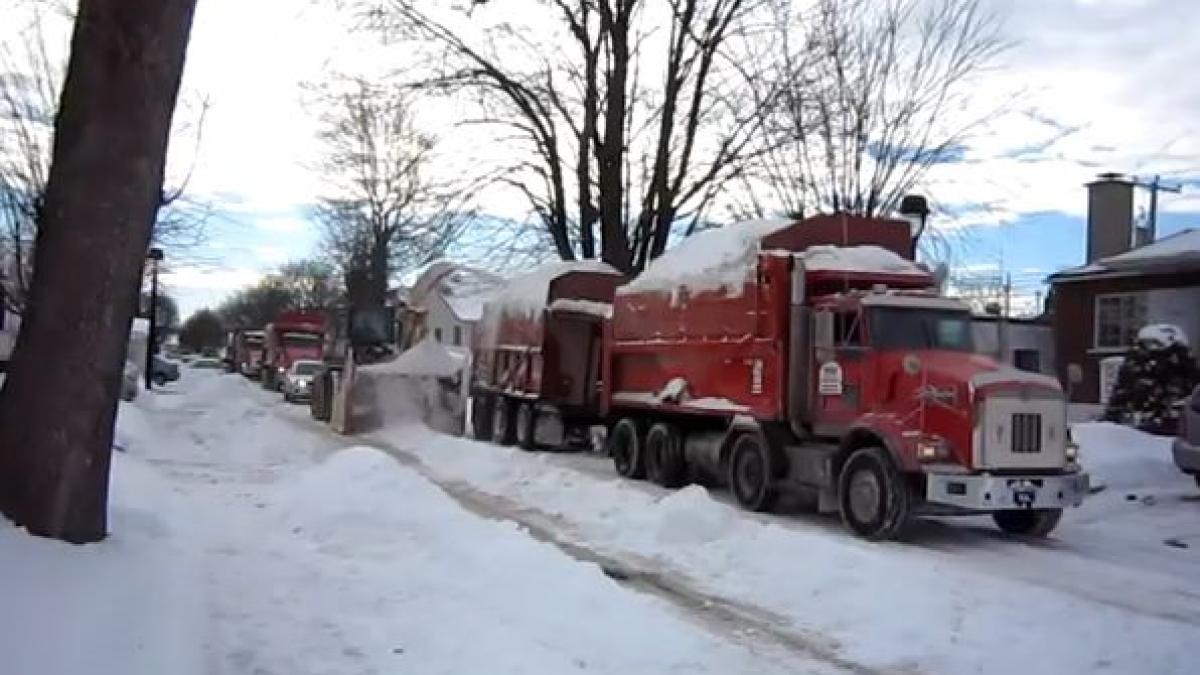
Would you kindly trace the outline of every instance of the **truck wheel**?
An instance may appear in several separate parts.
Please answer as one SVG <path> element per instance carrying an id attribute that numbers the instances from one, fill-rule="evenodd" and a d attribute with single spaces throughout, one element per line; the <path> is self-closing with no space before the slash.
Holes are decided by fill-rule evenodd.
<path id="1" fill-rule="evenodd" d="M 843 468 L 838 481 L 839 510 L 844 524 L 857 535 L 870 540 L 884 540 L 897 538 L 909 522 L 913 501 L 907 481 L 884 449 L 879 447 L 857 449 L 850 457 Z"/>
<path id="2" fill-rule="evenodd" d="M 638 425 L 632 418 L 624 418 L 616 423 L 608 435 L 607 448 L 618 474 L 626 478 L 637 479 L 645 477 L 645 468 L 642 447 L 642 439 Z"/>
<path id="3" fill-rule="evenodd" d="M 1037 509 L 1033 510 L 1017 510 L 997 511 L 992 514 L 994 522 L 1003 531 L 1008 534 L 1036 537 L 1046 537 L 1057 526 L 1063 513 L 1062 509 Z"/>
<path id="4" fill-rule="evenodd" d="M 771 485 L 775 472 L 776 464 L 766 440 L 758 433 L 743 433 L 735 440 L 728 462 L 728 483 L 738 503 L 748 510 L 758 512 L 770 511 L 779 493 Z"/>
<path id="5" fill-rule="evenodd" d="M 666 488 L 676 488 L 684 485 L 686 474 L 686 466 L 683 454 L 682 436 L 675 425 L 667 423 L 656 423 L 650 428 L 645 441 L 645 463 L 646 475 L 652 481 Z"/>
<path id="6" fill-rule="evenodd" d="M 472 431 L 474 439 L 480 441 L 486 441 L 491 439 L 493 422 L 492 418 L 494 401 L 492 397 L 485 395 L 477 395 L 472 398 Z"/>
<path id="7" fill-rule="evenodd" d="M 492 442 L 501 445 L 511 445 L 514 441 L 514 426 L 513 422 L 514 412 L 513 402 L 504 397 L 496 397 L 492 421 Z"/>
<path id="8" fill-rule="evenodd" d="M 524 402 L 517 405 L 516 418 L 516 427 L 515 431 L 516 441 L 519 447 L 526 450 L 534 450 L 538 448 L 535 439 L 536 411 L 533 403 Z"/>
<path id="9" fill-rule="evenodd" d="M 166 385 L 168 381 L 165 375 L 161 374 L 156 374 L 152 377 L 154 385 L 161 387 Z"/>

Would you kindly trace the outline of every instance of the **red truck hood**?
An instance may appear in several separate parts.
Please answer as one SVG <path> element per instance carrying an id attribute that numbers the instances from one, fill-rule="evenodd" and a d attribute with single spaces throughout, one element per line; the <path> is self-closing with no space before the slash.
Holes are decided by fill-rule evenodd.
<path id="1" fill-rule="evenodd" d="M 1000 363 L 990 357 L 972 353 L 940 350 L 893 352 L 881 357 L 881 366 L 885 372 L 893 373 L 908 387 L 927 386 L 965 388 L 969 394 L 977 395 L 983 391 L 1021 387 L 1031 387 L 1061 391 L 1061 387 L 1056 379 L 1045 375 L 1020 370 Z M 915 360 L 919 368 L 914 376 L 905 370 L 905 360 Z"/>

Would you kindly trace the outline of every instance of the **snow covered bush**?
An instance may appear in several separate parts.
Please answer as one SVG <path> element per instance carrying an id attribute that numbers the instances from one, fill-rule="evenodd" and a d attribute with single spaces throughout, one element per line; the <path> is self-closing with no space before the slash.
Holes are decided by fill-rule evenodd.
<path id="1" fill-rule="evenodd" d="M 1172 434 L 1178 422 L 1179 411 L 1176 404 L 1187 397 L 1200 378 L 1196 363 L 1184 334 L 1178 327 L 1164 324 L 1147 325 L 1139 332 L 1135 344 L 1126 356 L 1109 400 L 1105 418 L 1110 421 L 1135 425 L 1148 431 Z"/>

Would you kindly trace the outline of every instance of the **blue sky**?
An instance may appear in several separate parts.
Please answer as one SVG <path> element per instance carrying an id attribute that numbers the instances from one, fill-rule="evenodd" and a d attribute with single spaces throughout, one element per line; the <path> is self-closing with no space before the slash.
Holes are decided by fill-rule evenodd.
<path id="1" fill-rule="evenodd" d="M 1185 194 L 1163 196 L 1160 236 L 1200 222 L 1200 78 L 1191 76 L 1200 58 L 1200 43 L 1192 34 L 1200 21 L 1200 1 L 1180 0 L 987 0 L 988 7 L 1004 17 L 1006 37 L 1013 45 L 996 68 L 977 78 L 976 91 L 981 104 L 1004 103 L 1009 113 L 982 126 L 931 172 L 921 189 L 943 208 L 934 223 L 956 242 L 952 263 L 960 271 L 1004 269 L 1014 274 L 1020 292 L 1030 299 L 1046 274 L 1083 261 L 1085 184 L 1103 170 L 1147 176 L 1160 173 L 1185 182 Z M 229 292 L 288 260 L 308 256 L 319 237 L 306 212 L 323 188 L 313 166 L 319 155 L 315 121 L 301 87 L 334 71 L 365 73 L 387 69 L 388 61 L 369 40 L 352 34 L 346 18 L 326 3 L 289 0 L 201 0 L 184 79 L 184 100 L 204 96 L 211 102 L 198 155 L 181 146 L 172 148 L 173 167 L 194 166 L 190 189 L 195 196 L 208 199 L 221 212 L 211 226 L 208 244 L 176 259 L 167 281 L 185 312 L 216 303 Z M 445 141 L 447 154 L 489 146 L 488 140 L 444 124 L 453 114 L 429 104 L 425 115 Z M 497 194 L 484 203 L 499 216 L 521 215 L 512 201 Z"/>

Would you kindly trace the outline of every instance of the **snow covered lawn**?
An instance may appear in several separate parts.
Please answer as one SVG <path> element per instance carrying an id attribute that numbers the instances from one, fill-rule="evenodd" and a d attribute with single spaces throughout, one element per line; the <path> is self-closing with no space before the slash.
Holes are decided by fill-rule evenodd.
<path id="1" fill-rule="evenodd" d="M 802 637 L 819 654 L 871 669 L 936 673 L 1067 673 L 1100 671 L 1132 673 L 1192 673 L 1200 630 L 1200 502 L 1191 480 L 1174 472 L 1161 440 L 1114 426 L 1085 425 L 1077 430 L 1085 462 L 1110 487 L 1067 516 L 1054 541 L 1029 543 L 1005 538 L 982 518 L 925 523 L 906 544 L 871 544 L 851 538 L 833 518 L 812 515 L 760 516 L 744 513 L 696 486 L 673 492 L 616 478 L 604 459 L 575 455 L 535 454 L 431 434 L 412 426 L 395 428 L 378 439 L 402 453 L 417 457 L 440 483 L 463 485 L 511 504 L 509 514 L 551 531 L 564 540 L 625 561 L 633 568 L 670 580 L 703 597 L 753 609 L 746 620 Z M 1166 539 L 1182 540 L 1189 549 L 1163 544 Z M 1128 500 L 1125 488 L 1137 488 L 1138 500 Z"/>
<path id="2" fill-rule="evenodd" d="M 472 514 L 418 473 L 377 450 L 364 447 L 339 449 L 340 442 L 240 377 L 190 371 L 179 385 L 122 409 L 112 483 L 112 536 L 98 546 L 76 547 L 35 539 L 8 525 L 0 525 L 0 595 L 5 609 L 0 644 L 5 673 L 146 675 L 206 673 L 303 674 L 328 673 L 747 673 L 832 672 L 829 666 L 799 662 L 794 654 L 684 616 L 665 600 L 625 588 L 594 564 L 581 562 L 533 538 L 514 523 Z"/>

